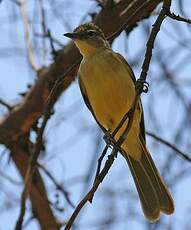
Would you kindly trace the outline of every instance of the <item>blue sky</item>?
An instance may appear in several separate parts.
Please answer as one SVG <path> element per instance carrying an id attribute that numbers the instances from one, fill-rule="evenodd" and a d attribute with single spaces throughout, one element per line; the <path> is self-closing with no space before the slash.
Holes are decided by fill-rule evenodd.
<path id="1" fill-rule="evenodd" d="M 58 181 L 66 183 L 67 188 L 71 194 L 71 198 L 75 204 L 77 203 L 84 193 L 84 186 L 80 181 L 75 185 L 69 183 L 71 178 L 86 175 L 92 159 L 93 154 L 98 155 L 101 151 L 103 144 L 97 149 L 95 145 L 95 139 L 99 131 L 91 115 L 85 106 L 81 97 L 77 81 L 74 81 L 71 85 L 61 97 L 55 107 L 55 113 L 48 125 L 46 129 L 45 136 L 47 143 L 46 156 L 40 160 L 44 166 L 54 174 Z M 21 52 L 24 52 L 24 39 L 22 26 L 21 22 L 14 20 L 14 12 L 18 12 L 17 7 L 13 5 L 10 1 L 3 1 L 0 6 L 1 15 L 0 17 L 2 34 L 0 38 L 0 49 L 3 53 L 0 57 L 1 78 L 0 89 L 0 98 L 2 98 L 11 104 L 14 104 L 22 100 L 18 93 L 26 91 L 28 83 L 34 83 L 35 76 L 27 62 L 26 55 L 16 55 L 20 52 L 13 52 L 10 48 L 10 56 L 8 48 L 15 47 Z M 159 43 L 164 51 L 161 55 L 165 60 L 166 50 L 176 47 L 176 42 L 181 40 L 181 35 L 176 33 L 173 20 L 167 19 L 164 23 L 157 39 L 154 52 L 148 79 L 150 86 L 149 94 L 142 97 L 144 102 L 146 126 L 148 130 L 158 133 L 154 126 L 150 121 L 149 106 L 152 100 L 158 101 L 153 109 L 161 128 L 160 135 L 170 141 L 174 141 L 173 130 L 176 130 L 179 123 L 183 115 L 183 109 L 180 101 L 173 101 L 174 96 L 169 87 L 164 84 L 157 87 L 159 79 L 162 73 L 158 67 L 155 55 L 159 51 Z M 116 198 L 112 198 L 117 211 L 120 211 L 122 221 L 116 223 L 112 229 L 126 229 L 127 225 L 134 229 L 144 229 L 144 219 L 137 199 L 136 204 L 131 201 L 130 191 L 135 190 L 125 162 L 120 155 L 114 165 L 96 194 L 92 205 L 87 205 L 80 219 L 81 229 L 85 229 L 85 225 L 93 222 L 107 214 L 114 207 L 105 199 L 103 194 L 111 188 L 121 194 L 122 199 Z M 51 20 L 54 15 L 48 14 L 49 24 L 52 34 L 64 44 L 67 44 L 68 40 L 61 35 L 76 27 L 87 13 L 93 11 L 95 7 L 95 2 L 86 0 L 82 1 L 76 0 L 68 8 L 69 1 L 65 1 L 65 9 L 63 5 L 63 13 L 67 19 L 65 24 L 58 20 Z M 113 49 L 122 54 L 132 63 L 139 53 L 140 63 L 133 71 L 139 76 L 144 55 L 144 49 L 147 39 L 143 34 L 143 29 L 141 27 L 134 30 L 127 39 L 124 33 L 114 42 Z M 12 230 L 18 217 L 19 209 L 17 201 L 20 197 L 22 186 L 14 185 L 10 184 L 7 180 L 0 177 L 0 181 L 2 189 L 0 193 L 0 199 L 2 203 L 10 197 L 15 197 L 15 208 L 0 212 L 0 229 Z M 185 224 L 184 216 L 187 212 L 191 202 L 189 196 L 191 189 L 188 185 L 191 177 L 187 177 L 179 185 L 173 194 L 176 204 L 176 212 L 173 217 L 163 217 L 165 222 L 175 221 L 177 230 Z M 163 153 L 173 154 L 170 150 L 162 146 L 157 147 L 157 153 L 154 153 L 156 143 L 155 143 L 148 137 L 148 145 L 159 168 L 163 168 L 163 163 L 167 156 Z M 20 182 L 21 180 L 12 162 L 7 163 L 8 157 L 7 153 L 1 155 L 1 170 L 11 177 Z M 126 220 L 127 211 L 134 205 L 138 206 L 136 210 L 140 218 L 140 222 L 134 219 Z M 182 78 L 189 79 L 189 75 L 191 70 L 191 64 L 184 69 L 176 73 L 176 79 Z M 188 138 L 189 132 L 185 132 L 185 141 L 176 144 L 183 150 L 187 151 L 189 143 Z M 53 188 L 52 183 L 43 175 L 47 185 L 51 200 L 55 201 L 55 193 L 51 192 Z M 182 23 L 176 22 L 183 34 L 189 38 L 190 32 L 188 27 Z M 57 213 L 60 220 L 66 220 L 70 215 L 73 209 L 69 208 L 62 214 Z M 176 172 L 176 167 L 191 167 L 180 158 L 173 168 L 173 172 Z M 183 91 L 188 102 L 190 101 L 191 96 L 187 85 Z M 172 61 L 168 61 L 172 71 L 178 61 L 173 55 Z M 35 221 L 32 221 L 26 229 L 38 229 Z M 143 22 L 151 26 L 155 19 L 154 15 L 150 20 Z M 190 51 L 186 48 L 179 57 L 187 55 Z M 33 8 L 35 3 L 31 0 L 29 7 L 29 13 Z M 11 17 L 14 22 L 14 31 L 10 25 Z M 47 55 L 46 64 L 51 62 L 50 55 Z M 6 113 L 6 110 L 0 106 L 1 114 Z M 173 9 L 178 13 L 174 0 L 173 2 Z M 185 9 L 190 17 L 189 7 Z M 38 64 L 42 63 L 42 59 L 38 58 Z M 89 17 L 85 17 L 83 21 L 89 20 Z M 190 7 L 190 2 L 187 0 L 186 2 Z M 95 163 L 91 171 L 95 170 Z M 1 146 L 2 152 L 5 147 Z M 31 204 L 27 202 L 28 208 Z M 168 180 L 172 179 L 170 178 L 166 175 Z M 86 229 L 91 229 L 91 225 Z M 50 6 L 47 6 L 47 12 Z M 31 216 L 28 213 L 26 217 Z M 74 114 L 73 108 L 76 109 Z M 167 35 L 168 32 L 171 36 Z"/>

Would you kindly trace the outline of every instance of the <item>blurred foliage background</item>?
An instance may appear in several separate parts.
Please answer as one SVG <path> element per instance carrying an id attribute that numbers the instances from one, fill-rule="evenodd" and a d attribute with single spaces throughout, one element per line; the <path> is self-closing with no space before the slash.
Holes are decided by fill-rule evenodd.
<path id="1" fill-rule="evenodd" d="M 14 229 L 20 210 L 20 202 L 23 185 L 22 177 L 25 173 L 28 157 L 35 144 L 38 130 L 42 122 L 42 114 L 43 108 L 39 106 L 35 122 L 33 118 L 33 105 L 38 104 L 45 94 L 41 95 L 41 88 L 36 87 L 43 78 L 40 74 L 50 70 L 51 66 L 58 62 L 55 68 L 61 74 L 59 55 L 68 54 L 62 62 L 69 62 L 74 52 L 74 48 L 63 35 L 66 32 L 70 32 L 77 26 L 87 21 L 91 21 L 105 9 L 105 13 L 117 9 L 107 8 L 107 2 L 113 1 L 83 0 L 33 0 L 27 1 L 8 0 L 0 2 L 0 21 L 1 25 L 0 48 L 0 67 L 1 71 L 0 82 L 0 112 L 1 116 L 0 125 L 0 186 L 0 229 Z M 150 85 L 148 94 L 141 95 L 145 112 L 145 119 L 148 145 L 156 164 L 169 187 L 174 197 L 176 208 L 175 213 L 171 216 L 164 216 L 155 224 L 148 223 L 144 218 L 139 203 L 138 198 L 127 165 L 119 155 L 112 168 L 96 193 L 92 204 L 86 205 L 75 223 L 73 229 L 154 229 L 190 229 L 191 191 L 190 181 L 191 177 L 191 166 L 189 160 L 179 156 L 178 151 L 190 156 L 191 142 L 191 35 L 191 25 L 173 20 L 167 17 L 163 23 L 155 43 L 152 60 L 147 79 Z M 79 89 L 77 81 L 73 78 L 62 90 L 62 94 L 56 99 L 54 109 L 46 128 L 43 141 L 43 146 L 39 159 L 41 179 L 37 181 L 42 181 L 46 188 L 42 195 L 47 194 L 45 201 L 46 205 L 36 208 L 40 202 L 34 190 L 32 202 L 28 199 L 23 229 L 49 229 L 46 225 L 50 217 L 52 225 L 51 229 L 63 228 L 73 210 L 69 200 L 76 205 L 93 183 L 98 157 L 104 146 L 102 138 L 102 133 L 84 104 Z M 161 8 L 161 3 L 157 3 L 148 17 L 139 21 L 130 29 L 125 30 L 115 37 L 112 43 L 113 50 L 121 53 L 128 61 L 138 78 L 140 74 L 148 38 L 153 24 Z M 171 11 L 186 18 L 191 18 L 191 4 L 189 0 L 172 1 Z M 116 19 L 107 17 L 102 24 L 109 34 Z M 121 1 L 126 3 L 126 10 L 138 1 Z M 36 96 L 30 100 L 30 95 L 33 90 L 39 91 Z M 54 71 L 50 72 L 52 85 L 55 81 Z M 50 81 L 41 87 L 50 88 Z M 30 109 L 25 109 L 26 103 L 31 103 Z M 18 115 L 16 111 L 24 110 L 24 114 Z M 24 157 L 19 155 L 24 150 Z M 115 4 L 121 2 L 116 0 Z M 19 128 L 15 128 L 19 123 Z M 59 223 L 59 227 L 54 227 Z"/>

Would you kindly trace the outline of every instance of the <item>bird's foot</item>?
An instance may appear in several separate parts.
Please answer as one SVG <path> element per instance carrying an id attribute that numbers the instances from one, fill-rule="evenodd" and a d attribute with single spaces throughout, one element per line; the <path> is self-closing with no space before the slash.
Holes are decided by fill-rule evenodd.
<path id="1" fill-rule="evenodd" d="M 140 92 L 138 93 L 143 93 L 141 92 L 146 93 L 148 92 L 149 85 L 148 81 L 147 83 L 144 79 L 139 78 L 138 80 L 137 78 L 136 85 L 136 89 Z"/>
<path id="2" fill-rule="evenodd" d="M 111 131 L 106 131 L 104 134 L 103 138 L 106 143 L 107 146 L 110 147 L 110 148 L 115 146 L 116 144 L 116 142 L 113 136 L 110 132 Z"/>

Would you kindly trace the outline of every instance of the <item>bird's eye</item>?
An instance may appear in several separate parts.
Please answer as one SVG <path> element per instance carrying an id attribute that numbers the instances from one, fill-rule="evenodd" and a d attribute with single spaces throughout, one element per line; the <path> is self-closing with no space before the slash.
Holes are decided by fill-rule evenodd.
<path id="1" fill-rule="evenodd" d="M 90 36 L 90 37 L 94 35 L 96 33 L 94 31 L 90 30 L 89 32 L 88 30 L 88 34 L 87 32 L 88 36 Z"/>

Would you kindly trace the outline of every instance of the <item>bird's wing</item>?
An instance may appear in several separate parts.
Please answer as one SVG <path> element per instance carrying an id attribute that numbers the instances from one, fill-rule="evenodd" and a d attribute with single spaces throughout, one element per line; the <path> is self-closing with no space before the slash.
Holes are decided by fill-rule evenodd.
<path id="1" fill-rule="evenodd" d="M 92 114 L 94 118 L 104 133 L 107 131 L 98 121 L 93 110 L 91 105 L 89 101 L 87 93 L 82 80 L 79 75 L 79 79 L 78 79 L 81 92 L 83 98 L 86 105 Z"/>
<path id="2" fill-rule="evenodd" d="M 120 60 L 124 63 L 126 67 L 128 72 L 129 72 L 129 76 L 130 75 L 133 82 L 135 83 L 136 81 L 136 79 L 132 69 L 128 63 L 122 55 L 118 53 L 116 53 Z"/>
<path id="3" fill-rule="evenodd" d="M 141 114 L 140 129 L 140 133 L 146 143 L 145 131 L 144 116 L 143 108 L 142 103 L 140 98 L 139 108 L 141 110 Z M 133 82 L 136 83 L 136 79 L 134 74 L 133 71 L 128 63 L 122 55 L 118 53 L 116 53 L 121 61 L 125 64 L 126 68 L 129 73 L 129 75 L 130 75 Z"/>

